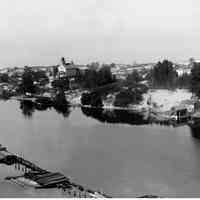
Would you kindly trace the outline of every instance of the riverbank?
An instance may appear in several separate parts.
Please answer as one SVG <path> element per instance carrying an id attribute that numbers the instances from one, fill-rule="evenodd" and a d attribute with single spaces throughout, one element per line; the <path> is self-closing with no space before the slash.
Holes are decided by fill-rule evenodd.
<path id="1" fill-rule="evenodd" d="M 176 119 L 176 116 L 171 115 L 176 107 L 178 107 L 182 109 L 186 109 L 190 110 L 190 114 L 194 109 L 194 102 L 192 99 L 192 95 L 189 91 L 181 89 L 171 91 L 169 90 L 149 90 L 147 93 L 143 95 L 143 100 L 140 104 L 134 105 L 130 105 L 126 107 L 114 106 L 113 103 L 114 95 L 108 95 L 107 99 L 105 98 L 103 102 L 103 107 L 98 107 L 87 105 L 81 105 L 81 96 L 83 92 L 79 90 L 69 91 L 65 93 L 66 98 L 68 102 L 68 106 L 75 107 L 79 107 L 95 109 L 101 109 L 110 111 L 115 110 L 119 110 L 123 111 L 139 113 L 143 116 L 144 120 L 149 120 L 150 122 L 161 123 L 171 123 L 170 121 Z M 13 97 L 12 99 L 23 101 L 31 101 L 36 104 L 38 103 L 35 97 L 28 97 L 20 96 L 18 97 Z M 45 107 L 39 104 L 39 108 L 41 107 L 47 108 Z M 149 104 L 149 98 L 151 102 Z"/>
<path id="2" fill-rule="evenodd" d="M 173 107 L 180 105 L 181 102 L 186 100 L 190 100 L 192 97 L 192 93 L 185 89 L 170 90 L 164 89 L 150 89 L 152 90 L 148 90 L 148 92 L 143 95 L 143 99 L 141 103 L 135 105 L 133 104 L 128 105 L 130 106 L 124 107 L 118 107 L 113 105 L 114 97 L 113 95 L 108 95 L 108 97 L 103 100 L 103 104 L 104 104 L 103 108 L 107 109 L 111 109 L 138 110 L 143 110 L 148 108 L 149 107 L 148 102 L 149 97 L 151 97 L 151 103 L 154 104 L 157 109 L 157 111 L 163 112 L 168 111 Z M 81 96 L 83 92 L 79 91 L 75 91 L 70 93 L 66 94 L 66 97 L 69 101 L 71 105 L 81 105 Z"/>

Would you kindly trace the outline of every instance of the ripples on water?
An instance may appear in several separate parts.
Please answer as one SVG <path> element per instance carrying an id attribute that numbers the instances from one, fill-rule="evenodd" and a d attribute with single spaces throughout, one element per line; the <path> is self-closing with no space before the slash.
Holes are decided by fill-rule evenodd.
<path id="1" fill-rule="evenodd" d="M 102 189 L 103 191 L 116 197 L 133 197 L 145 194 L 153 194 L 168 197 L 174 196 L 191 197 L 200 197 L 199 189 L 200 185 L 200 142 L 191 137 L 190 129 L 186 126 L 175 128 L 167 126 L 151 125 L 144 121 L 141 115 L 124 111 L 110 111 L 89 109 L 69 108 L 55 112 L 54 108 L 49 109 L 45 108 L 37 108 L 33 105 L 21 104 L 15 101 L 9 101 L 5 102 L 0 102 L 0 108 L 2 115 L 0 115 L 1 143 L 7 146 L 10 151 L 17 153 L 34 162 L 42 167 L 52 171 L 59 171 L 67 176 L 71 176 L 75 181 L 94 189 Z M 35 190 L 31 188 L 25 188 L 3 181 L 3 178 L 9 175 L 16 174 L 15 170 L 11 167 L 0 165 L 0 179 L 1 177 L 0 196 L 3 197 L 15 196 L 22 197 L 36 197 L 43 196 L 54 197 L 63 196 L 59 190 Z"/>

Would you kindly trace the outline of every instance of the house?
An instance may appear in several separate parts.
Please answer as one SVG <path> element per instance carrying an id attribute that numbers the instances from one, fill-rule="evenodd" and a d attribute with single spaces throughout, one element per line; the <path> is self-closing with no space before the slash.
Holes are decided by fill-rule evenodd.
<path id="1" fill-rule="evenodd" d="M 60 77 L 64 77 L 66 74 L 66 69 L 64 65 L 62 64 L 58 66 L 58 76 Z"/>
<path id="2" fill-rule="evenodd" d="M 69 79 L 78 77 L 80 75 L 80 71 L 78 67 L 76 67 L 72 61 L 65 62 L 67 61 L 64 60 L 66 59 L 62 57 L 61 59 L 61 63 L 58 67 L 58 76 L 61 77 L 65 77 L 69 78 Z"/>

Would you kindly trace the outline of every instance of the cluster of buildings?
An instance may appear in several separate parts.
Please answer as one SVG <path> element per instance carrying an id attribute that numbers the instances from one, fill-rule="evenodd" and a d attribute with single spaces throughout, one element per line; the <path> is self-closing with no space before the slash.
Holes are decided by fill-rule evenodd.
<path id="1" fill-rule="evenodd" d="M 58 79 L 63 77 L 67 77 L 70 81 L 72 84 L 76 77 L 78 77 L 81 73 L 85 73 L 88 69 L 88 65 L 78 65 L 73 63 L 73 61 L 69 60 L 65 60 L 65 58 L 61 58 L 60 63 L 56 65 L 46 66 L 31 66 L 27 67 L 29 68 L 33 71 L 38 72 L 36 71 L 41 71 L 45 72 L 45 73 L 49 79 L 50 83 L 52 82 L 53 80 Z M 130 74 L 134 70 L 138 71 L 141 75 L 145 78 L 149 71 L 154 67 L 156 63 L 148 63 L 140 64 L 136 63 L 132 65 L 124 64 L 118 64 L 110 65 L 111 67 L 111 73 L 118 79 L 125 79 L 129 73 Z M 4 68 L 0 69 L 0 75 L 3 74 L 7 74 L 9 78 L 13 79 L 15 83 L 15 86 L 21 83 L 23 72 L 24 74 L 25 67 L 15 67 L 13 68 Z M 192 66 L 193 62 L 199 62 L 193 59 L 188 60 L 190 61 L 179 63 L 175 63 L 174 66 L 179 76 L 185 73 L 189 74 L 191 71 Z M 11 86 L 7 83 L 8 84 L 4 83 L 0 85 L 0 89 L 11 88 Z M 49 86 L 47 87 L 51 87 L 51 83 Z"/>
<path id="2" fill-rule="evenodd" d="M 133 72 L 133 70 L 135 70 L 141 74 L 144 79 L 148 73 L 156 64 L 157 63 L 150 63 L 136 64 L 136 63 L 132 65 L 120 64 L 115 64 L 115 66 L 111 68 L 111 71 L 113 75 L 115 75 L 116 78 L 120 79 L 124 79 L 128 76 L 126 75 L 129 74 Z M 178 63 L 174 63 L 174 66 L 173 66 L 177 72 L 179 76 L 185 73 L 189 74 L 191 73 L 192 63 L 187 61 L 188 62 Z M 199 61 L 194 61 L 197 62 Z"/>
<path id="3" fill-rule="evenodd" d="M 45 71 L 48 77 L 61 77 L 66 76 L 69 78 L 73 78 L 77 76 L 79 75 L 77 74 L 83 73 L 88 69 L 88 65 L 78 65 L 73 63 L 73 61 L 67 60 L 67 61 L 62 57 L 60 61 L 60 64 L 56 65 L 46 66 L 30 66 L 29 69 L 30 67 L 33 71 L 37 71 L 40 70 Z M 112 74 L 116 76 L 118 78 L 122 79 L 126 78 L 127 74 L 129 74 L 134 70 L 138 71 L 139 72 L 143 75 L 145 75 L 148 71 L 154 67 L 156 63 L 148 63 L 138 64 L 136 63 L 132 65 L 126 64 L 118 64 L 112 65 L 111 70 Z M 193 60 L 190 59 L 189 61 L 180 63 L 176 63 L 175 62 L 174 67 L 178 73 L 180 75 L 184 73 L 190 73 L 191 71 L 192 64 Z M 4 68 L 0 69 L 0 74 L 6 73 L 10 77 L 14 76 L 21 77 L 24 71 L 24 67 L 16 67 L 12 68 Z M 196 59 L 195 62 L 197 62 Z"/>
<path id="4" fill-rule="evenodd" d="M 61 58 L 60 64 L 56 65 L 46 66 L 30 66 L 22 67 L 6 68 L 0 69 L 0 75 L 5 74 L 7 74 L 10 80 L 11 79 L 15 84 L 15 86 L 19 85 L 21 83 L 23 74 L 25 69 L 28 68 L 35 72 L 42 71 L 44 72 L 49 79 L 50 85 L 49 83 L 49 87 L 51 87 L 51 82 L 56 79 L 63 78 L 61 77 L 66 77 L 71 81 L 72 81 L 87 69 L 86 66 L 78 65 L 76 65 L 72 62 L 74 61 L 67 61 L 63 58 Z M 3 90 L 7 89 L 11 87 L 11 83 L 3 83 L 1 84 L 0 85 L 0 91 Z"/>
<path id="5" fill-rule="evenodd" d="M 115 66 L 111 68 L 111 71 L 114 76 L 118 79 L 126 79 L 127 75 L 132 73 L 134 69 L 135 70 L 137 71 L 143 76 L 144 76 L 148 73 L 151 68 L 153 68 L 154 64 L 139 64 L 131 65 L 119 64 L 115 64 Z"/>

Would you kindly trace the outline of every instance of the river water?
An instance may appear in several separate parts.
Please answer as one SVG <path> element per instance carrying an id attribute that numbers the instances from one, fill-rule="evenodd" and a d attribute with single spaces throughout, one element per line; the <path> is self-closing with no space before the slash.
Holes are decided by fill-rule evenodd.
<path id="1" fill-rule="evenodd" d="M 28 108 L 13 100 L 8 101 L 0 101 L 0 143 L 8 147 L 8 150 L 22 156 L 43 168 L 56 172 L 58 171 L 70 177 L 75 181 L 92 189 L 99 189 L 112 196 L 117 197 L 133 197 L 148 194 L 152 194 L 167 197 L 200 197 L 200 141 L 191 137 L 191 132 L 189 127 L 183 126 L 175 128 L 169 126 L 153 125 L 147 124 L 137 115 L 128 115 L 119 111 L 115 113 L 111 112 L 106 113 L 97 111 L 83 110 L 79 108 L 71 108 L 63 113 L 50 109 L 43 111 L 34 110 L 34 108 Z M 23 187 L 4 180 L 6 176 L 14 175 L 18 173 L 13 167 L 9 167 L 2 164 L 0 166 L 0 197 L 62 197 L 63 195 L 59 189 L 39 190 L 27 187 Z"/>

